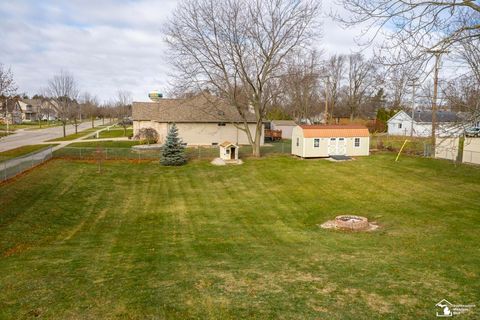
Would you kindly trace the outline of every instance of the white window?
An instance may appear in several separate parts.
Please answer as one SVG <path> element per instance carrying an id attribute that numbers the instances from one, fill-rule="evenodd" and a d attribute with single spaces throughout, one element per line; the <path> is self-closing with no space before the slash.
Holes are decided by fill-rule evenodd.
<path id="1" fill-rule="evenodd" d="M 297 148 L 299 145 L 299 139 L 297 136 L 296 143 Z"/>
<path id="2" fill-rule="evenodd" d="M 356 147 L 360 147 L 360 138 L 355 138 L 354 142 L 354 146 Z"/>
<path id="3" fill-rule="evenodd" d="M 399 123 L 398 126 L 399 129 L 403 128 L 402 127 L 402 123 Z"/>
<path id="4" fill-rule="evenodd" d="M 319 143 L 320 139 L 314 139 L 314 148 L 319 148 Z"/>

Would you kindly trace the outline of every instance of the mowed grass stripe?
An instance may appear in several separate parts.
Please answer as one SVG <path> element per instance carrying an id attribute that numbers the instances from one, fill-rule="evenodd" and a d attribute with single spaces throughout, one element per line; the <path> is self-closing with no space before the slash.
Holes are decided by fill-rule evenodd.
<path id="1" fill-rule="evenodd" d="M 0 316 L 7 318 L 23 317 L 33 310 L 46 318 L 61 319 L 76 318 L 327 318 L 360 319 L 383 318 L 428 318 L 435 312 L 434 304 L 444 297 L 463 303 L 477 302 L 480 286 L 477 266 L 480 262 L 477 231 L 480 191 L 473 186 L 480 177 L 478 168 L 452 165 L 446 162 L 406 157 L 394 164 L 392 155 L 379 155 L 344 163 L 332 163 L 325 161 L 304 161 L 287 157 L 275 157 L 259 160 L 250 159 L 242 166 L 215 167 L 205 162 L 195 162 L 179 168 L 164 168 L 155 163 L 132 164 L 125 162 L 105 162 L 100 175 L 94 163 L 54 161 L 0 188 L 7 197 L 0 210 L 0 238 L 6 249 L 28 242 L 29 247 L 0 258 L 0 273 L 7 275 L 0 279 Z M 360 213 L 380 222 L 382 229 L 369 234 L 335 232 L 319 229 L 317 225 L 340 213 Z M 21 194 L 29 194 L 38 200 L 18 201 Z"/>

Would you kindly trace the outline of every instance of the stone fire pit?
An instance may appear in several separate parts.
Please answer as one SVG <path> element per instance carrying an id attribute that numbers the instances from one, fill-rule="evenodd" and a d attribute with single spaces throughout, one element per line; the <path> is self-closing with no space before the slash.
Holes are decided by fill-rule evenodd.
<path id="1" fill-rule="evenodd" d="M 326 229 L 334 229 L 352 231 L 371 231 L 377 229 L 378 225 L 374 223 L 369 222 L 367 218 L 365 217 L 353 215 L 339 215 L 333 220 L 327 221 L 319 226 Z"/>

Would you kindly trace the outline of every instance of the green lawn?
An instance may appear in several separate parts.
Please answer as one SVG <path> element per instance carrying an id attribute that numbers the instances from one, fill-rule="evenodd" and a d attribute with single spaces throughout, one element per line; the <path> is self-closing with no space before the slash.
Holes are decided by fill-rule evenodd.
<path id="1" fill-rule="evenodd" d="M 8 132 L 8 133 L 5 131 L 0 131 L 0 138 L 3 137 L 7 136 L 11 134 L 12 134 L 12 132 Z"/>
<path id="2" fill-rule="evenodd" d="M 480 223 L 480 167 L 456 166 L 449 162 L 404 156 L 395 164 L 393 154 L 382 154 L 336 164 L 325 160 L 302 160 L 286 156 L 273 156 L 257 160 L 248 158 L 242 166 L 213 167 L 206 161 L 194 161 L 183 167 L 162 167 L 157 163 L 103 162 L 101 174 L 95 162 L 55 160 L 0 187 L 0 318 L 13 319 L 38 317 L 42 319 L 204 319 L 435 319 L 435 304 L 444 298 L 455 304 L 476 304 L 475 312 L 458 319 L 479 319 L 480 275 L 479 227 Z M 351 233 L 320 229 L 317 225 L 340 214 L 360 214 L 378 222 L 382 229 L 371 233 Z"/>
<path id="3" fill-rule="evenodd" d="M 139 141 L 129 140 L 126 141 L 122 140 L 118 141 L 112 140 L 100 140 L 102 141 L 97 141 L 77 142 L 69 144 L 68 143 L 68 147 L 89 148 L 94 148 L 98 147 L 107 148 L 129 148 L 140 143 Z"/>
<path id="4" fill-rule="evenodd" d="M 42 149 L 46 148 L 50 146 L 55 146 L 59 144 L 38 144 L 36 145 L 27 145 L 13 149 L 1 152 L 0 153 L 0 161 L 7 160 L 13 158 L 22 156 Z"/>
<path id="5" fill-rule="evenodd" d="M 116 129 L 106 130 L 100 131 L 99 138 L 109 138 L 124 137 L 128 137 L 128 136 L 133 134 L 133 129 L 131 128 L 127 128 L 126 133 L 125 135 L 124 133 L 124 129 L 122 128 L 114 128 Z"/>
<path id="6" fill-rule="evenodd" d="M 48 142 L 65 141 L 69 141 L 77 139 L 87 135 L 87 134 L 92 133 L 100 129 L 99 127 L 94 127 L 96 128 L 91 128 L 80 131 L 78 133 L 74 133 L 66 136 L 49 140 L 47 140 Z"/>

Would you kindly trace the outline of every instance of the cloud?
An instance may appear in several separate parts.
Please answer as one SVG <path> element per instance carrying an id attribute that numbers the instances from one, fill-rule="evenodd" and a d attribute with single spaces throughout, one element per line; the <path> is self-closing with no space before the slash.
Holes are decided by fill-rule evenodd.
<path id="1" fill-rule="evenodd" d="M 87 91 L 105 101 L 114 97 L 117 90 L 129 90 L 135 100 L 148 100 L 147 94 L 151 89 L 167 90 L 171 67 L 165 56 L 166 47 L 161 30 L 162 26 L 176 5 L 176 0 L 158 1 L 148 0 L 138 1 L 116 0 L 99 1 L 87 0 L 55 1 L 1 1 L 0 6 L 0 44 L 0 62 L 11 67 L 21 92 L 26 92 L 31 95 L 40 92 L 46 86 L 49 79 L 63 69 L 72 73 L 76 79 L 81 91 Z M 346 31 L 327 18 L 324 23 L 323 40 L 319 45 L 328 53 L 350 53 L 355 46 L 354 37 L 360 30 Z"/>

